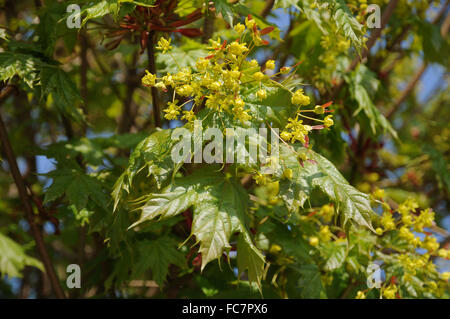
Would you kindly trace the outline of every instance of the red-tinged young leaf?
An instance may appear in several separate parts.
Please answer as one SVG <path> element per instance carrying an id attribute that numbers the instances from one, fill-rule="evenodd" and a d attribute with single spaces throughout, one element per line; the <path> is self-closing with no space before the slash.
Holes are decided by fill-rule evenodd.
<path id="1" fill-rule="evenodd" d="M 176 32 L 183 34 L 184 36 L 191 37 L 197 37 L 203 35 L 203 33 L 200 29 L 196 28 L 186 28 L 182 29 L 177 29 L 173 31 Z"/>
<path id="2" fill-rule="evenodd" d="M 260 34 L 263 35 L 264 35 L 268 34 L 274 30 L 274 27 L 270 26 L 265 28 L 261 30 L 260 29 Z"/>
<path id="3" fill-rule="evenodd" d="M 172 27 L 178 27 L 186 25 L 191 23 L 201 18 L 202 17 L 201 10 L 199 9 L 197 10 L 186 17 L 185 19 L 174 22 L 169 25 Z"/>
<path id="4" fill-rule="evenodd" d="M 222 45 L 219 49 L 220 50 L 226 49 L 225 48 L 227 44 L 227 40 L 224 40 L 223 44 Z"/>
<path id="5" fill-rule="evenodd" d="M 333 104 L 333 101 L 330 101 L 322 105 L 323 108 L 327 108 L 329 106 Z"/>

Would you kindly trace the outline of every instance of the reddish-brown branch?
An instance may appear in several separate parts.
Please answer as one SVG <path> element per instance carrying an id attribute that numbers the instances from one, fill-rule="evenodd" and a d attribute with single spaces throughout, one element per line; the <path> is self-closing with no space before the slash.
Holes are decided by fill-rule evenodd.
<path id="1" fill-rule="evenodd" d="M 413 91 L 426 69 L 427 67 L 427 63 L 423 63 L 417 71 L 397 100 L 395 102 L 391 109 L 386 113 L 386 118 L 391 118 L 395 114 L 402 104 Z M 441 34 L 444 38 L 447 34 L 450 23 L 450 15 L 447 16 L 441 27 Z M 434 24 L 438 23 L 443 14 L 447 10 L 447 2 L 441 9 L 440 11 L 434 19 L 432 23 Z"/>
<path id="2" fill-rule="evenodd" d="M 427 65 L 423 63 L 416 73 L 400 96 L 395 102 L 393 106 L 390 111 L 386 114 L 386 118 L 389 120 L 398 109 L 401 105 L 411 93 L 423 74 L 426 69 Z"/>
<path id="3" fill-rule="evenodd" d="M 14 89 L 14 87 L 10 85 L 8 85 L 8 86 L 0 88 L 0 105 L 5 100 L 13 93 Z"/>
<path id="4" fill-rule="evenodd" d="M 60 284 L 50 258 L 43 239 L 42 234 L 38 226 L 34 220 L 34 215 L 31 200 L 28 195 L 25 183 L 21 175 L 17 165 L 16 158 L 10 143 L 6 128 L 0 113 L 0 138 L 4 152 L 8 162 L 10 169 L 12 175 L 18 190 L 21 201 L 24 208 L 26 217 L 30 226 L 31 232 L 36 244 L 40 256 L 45 268 L 46 272 L 49 277 L 55 295 L 59 298 L 65 298 L 63 290 Z M 3 100 L 3 91 L 0 97 L 0 101 Z M 8 91 L 8 88 L 4 89 Z"/>
<path id="5" fill-rule="evenodd" d="M 397 63 L 403 59 L 406 55 L 406 51 L 402 50 L 398 55 L 387 67 L 380 71 L 380 75 L 384 77 L 388 76 L 388 75 L 394 68 Z M 403 40 L 411 29 L 412 25 L 408 25 L 403 28 L 402 33 L 389 45 L 386 48 L 387 51 L 390 51 Z M 447 2 L 442 6 L 440 10 L 433 19 L 431 23 L 436 25 L 440 20 L 447 10 L 447 8 L 449 1 L 445 1 Z M 441 31 L 442 34 L 447 33 L 442 30 L 445 29 L 445 21 Z"/>

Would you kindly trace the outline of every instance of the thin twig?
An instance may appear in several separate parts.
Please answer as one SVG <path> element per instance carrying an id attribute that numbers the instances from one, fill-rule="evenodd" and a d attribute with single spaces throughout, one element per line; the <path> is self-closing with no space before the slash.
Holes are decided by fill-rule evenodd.
<path id="1" fill-rule="evenodd" d="M 407 85 L 405 89 L 400 96 L 395 102 L 393 106 L 390 110 L 386 115 L 385 118 L 390 119 L 395 113 L 406 99 L 411 93 L 423 74 L 426 69 L 427 65 L 424 62 Z"/>
<path id="2" fill-rule="evenodd" d="M 395 65 L 405 57 L 407 52 L 406 50 L 402 50 L 398 55 L 387 67 L 379 72 L 385 77 L 394 69 Z M 413 25 L 406 25 L 403 29 L 402 33 L 389 45 L 386 48 L 387 51 L 391 51 L 394 47 L 401 43 L 411 29 Z M 446 1 L 446 2 L 441 8 L 432 21 L 431 24 L 437 24 L 440 20 L 447 10 L 447 7 L 450 1 Z M 376 67 L 372 69 L 377 69 Z"/>
<path id="3" fill-rule="evenodd" d="M 428 65 L 427 61 L 420 66 L 420 67 L 415 74 L 399 97 L 395 102 L 391 109 L 386 113 L 386 118 L 389 119 L 395 114 L 403 103 L 412 92 L 422 76 Z M 450 23 L 450 15 L 447 16 L 441 27 L 441 33 L 442 37 L 446 36 L 448 31 L 448 27 Z M 435 18 L 432 23 L 434 24 L 438 22 L 442 16 L 442 15 L 447 9 L 447 3 L 446 3 Z"/>
<path id="4" fill-rule="evenodd" d="M 346 299 L 355 287 L 356 288 L 360 283 L 357 281 L 352 281 L 346 288 L 342 294 L 339 298 L 342 299 Z"/>

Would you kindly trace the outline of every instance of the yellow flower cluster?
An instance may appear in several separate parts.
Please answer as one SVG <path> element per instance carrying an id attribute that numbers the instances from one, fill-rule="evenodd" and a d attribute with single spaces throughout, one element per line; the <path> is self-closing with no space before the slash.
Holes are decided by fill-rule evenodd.
<path id="1" fill-rule="evenodd" d="M 306 144 L 308 134 L 311 130 L 316 129 L 328 128 L 334 124 L 334 122 L 331 115 L 326 116 L 323 120 L 318 119 L 307 116 L 301 113 L 309 112 L 313 112 L 316 114 L 323 114 L 327 105 L 324 106 L 316 105 L 313 110 L 303 110 L 299 109 L 295 118 L 289 118 L 286 127 L 286 129 L 281 132 L 280 136 L 283 140 L 293 142 L 300 141 L 301 143 Z M 310 98 L 304 94 L 302 89 L 295 91 L 290 101 L 295 105 L 298 105 L 299 107 L 310 104 Z M 300 117 L 305 118 L 309 120 L 316 121 L 323 123 L 322 125 L 311 126 L 303 123 Z"/>
<path id="2" fill-rule="evenodd" d="M 288 168 L 284 170 L 283 173 L 283 177 L 289 180 L 292 180 L 293 176 L 293 172 L 292 169 Z"/>
<path id="3" fill-rule="evenodd" d="M 292 95 L 291 100 L 292 104 L 300 106 L 305 106 L 310 104 L 310 100 L 309 96 L 305 95 L 303 89 L 299 89 Z"/>
<path id="4" fill-rule="evenodd" d="M 397 286 L 394 284 L 392 284 L 385 288 L 384 288 L 383 292 L 383 296 L 387 299 L 394 299 L 396 298 L 397 290 Z"/>
<path id="5" fill-rule="evenodd" d="M 432 236 L 427 236 L 421 244 L 421 247 L 425 249 L 430 253 L 433 253 L 437 251 L 439 247 L 439 243 L 437 242 L 436 237 Z"/>
<path id="6" fill-rule="evenodd" d="M 384 212 L 380 220 L 381 227 L 376 228 L 377 234 L 382 235 L 384 231 L 389 231 L 398 229 L 398 236 L 404 239 L 415 247 L 419 247 L 427 250 L 429 254 L 437 255 L 442 258 L 450 258 L 450 251 L 443 249 L 439 249 L 439 244 L 434 236 L 425 236 L 423 241 L 417 236 L 414 235 L 413 231 L 422 233 L 424 231 L 424 227 L 428 227 L 432 226 L 434 219 L 434 212 L 430 209 L 421 210 L 417 216 L 415 212 L 419 207 L 418 203 L 413 199 L 409 199 L 400 204 L 397 210 L 400 215 L 400 219 L 396 221 L 391 212 L 387 211 Z M 373 193 L 372 197 L 376 197 Z"/>
<path id="7" fill-rule="evenodd" d="M 324 219 L 322 220 L 326 223 L 329 223 L 332 219 L 334 215 L 334 206 L 330 204 L 325 204 L 327 205 L 322 206 L 319 212 L 319 215 Z"/>
<path id="8" fill-rule="evenodd" d="M 411 227 L 418 232 L 423 232 L 424 227 L 429 227 L 433 225 L 434 219 L 434 212 L 430 209 L 421 210 L 417 217 L 415 211 L 419 206 L 417 202 L 413 199 L 409 199 L 399 205 L 397 210 L 401 217 L 399 222 L 401 222 L 402 226 L 399 230 L 401 237 L 413 242 L 417 245 L 418 243 L 414 236 L 410 231 Z M 390 212 L 384 212 L 381 219 L 381 224 L 385 231 L 393 230 L 396 229 L 396 222 L 393 216 Z M 381 198 L 384 193 L 377 191 L 372 194 L 374 198 L 376 197 Z"/>
<path id="9" fill-rule="evenodd" d="M 156 75 L 151 74 L 150 72 L 146 70 L 146 74 L 142 79 L 142 84 L 146 86 L 154 86 L 156 83 Z"/>
<path id="10" fill-rule="evenodd" d="M 264 174 L 262 174 L 258 172 L 253 177 L 256 183 L 256 184 L 261 185 L 265 185 L 271 180 Z"/>
<path id="11" fill-rule="evenodd" d="M 443 272 L 441 275 L 441 276 L 444 281 L 448 281 L 450 278 L 450 272 Z"/>
<path id="12" fill-rule="evenodd" d="M 381 200 L 384 198 L 385 194 L 384 190 L 382 189 L 377 188 L 376 190 L 372 192 L 372 196 L 374 199 Z"/>
<path id="13" fill-rule="evenodd" d="M 408 275 L 416 275 L 418 270 L 423 271 L 435 271 L 435 267 L 434 263 L 430 259 L 430 255 L 428 254 L 419 255 L 409 254 L 400 254 L 397 258 L 400 264 Z M 406 279 L 408 278 L 403 278 Z"/>
<path id="14" fill-rule="evenodd" d="M 206 107 L 220 112 L 224 111 L 233 114 L 234 117 L 242 122 L 249 121 L 251 117 L 240 94 L 240 90 L 243 84 L 250 83 L 255 81 L 259 82 L 260 88 L 255 95 L 261 100 L 267 98 L 267 91 L 261 87 L 261 82 L 270 78 L 262 73 L 259 63 L 255 60 L 248 61 L 247 57 L 253 47 L 269 44 L 260 37 L 272 31 L 272 27 L 259 30 L 254 19 L 247 17 L 245 21 L 245 26 L 239 23 L 235 25 L 234 29 L 241 36 L 238 40 L 228 43 L 219 39 L 210 41 L 209 49 L 211 54 L 206 57 L 198 59 L 195 69 L 183 68 L 176 74 L 168 74 L 160 78 L 148 72 L 142 79 L 142 83 L 147 86 L 154 86 L 164 90 L 171 86 L 177 95 L 183 98 L 181 104 L 175 99 L 175 95 L 164 111 L 164 117 L 169 120 L 177 119 L 183 111 L 182 118 L 189 122 L 195 120 L 194 106 L 202 104 Z M 172 48 L 170 40 L 161 37 L 156 48 L 164 53 L 169 52 Z M 271 70 L 275 68 L 275 61 L 270 60 L 265 63 L 265 68 Z M 248 30 L 252 40 L 248 44 L 244 40 Z M 182 111 L 184 106 L 191 102 L 190 110 Z"/>
<path id="15" fill-rule="evenodd" d="M 163 51 L 163 53 L 165 53 L 171 50 L 172 48 L 171 44 L 170 46 L 171 41 L 170 37 L 168 40 L 164 38 L 160 38 L 160 39 L 157 44 L 156 48 Z"/>
<path id="16" fill-rule="evenodd" d="M 411 243 L 416 247 L 420 245 L 420 241 L 419 237 L 416 237 L 407 226 L 402 226 L 399 230 L 399 236 L 404 239 Z"/>
<path id="17" fill-rule="evenodd" d="M 282 67 L 278 73 L 268 76 L 263 70 L 274 70 L 276 66 L 275 60 L 268 60 L 262 68 L 255 59 L 247 59 L 253 48 L 269 44 L 262 36 L 272 31 L 273 27 L 259 29 L 255 20 L 248 16 L 244 24 L 238 23 L 233 28 L 239 36 L 237 40 L 229 43 L 220 39 L 211 39 L 208 47 L 209 55 L 203 58 L 199 58 L 194 68 L 186 67 L 181 69 L 175 74 L 167 74 L 160 78 L 147 71 L 142 80 L 143 85 L 156 87 L 165 91 L 170 87 L 174 90 L 173 97 L 164 110 L 164 117 L 169 120 L 182 119 L 192 123 L 196 118 L 194 110 L 205 107 L 218 112 L 227 112 L 242 123 L 252 119 L 251 115 L 241 94 L 241 89 L 250 85 L 260 86 L 256 93 L 256 97 L 261 101 L 268 97 L 265 83 L 275 82 L 271 77 L 291 72 L 291 67 Z M 281 137 L 285 140 L 306 142 L 309 130 L 327 128 L 334 124 L 331 115 L 327 116 L 322 120 L 304 116 L 302 112 L 312 112 L 316 114 L 323 114 L 328 105 L 318 106 L 312 110 L 300 110 L 300 108 L 310 104 L 310 97 L 304 93 L 303 88 L 291 93 L 291 102 L 299 108 L 296 118 L 290 118 L 286 128 L 291 132 L 283 131 Z M 170 39 L 161 38 L 158 42 L 156 48 L 172 56 L 170 51 L 172 48 Z M 314 126 L 304 125 L 300 117 L 321 122 L 321 125 Z M 277 86 L 284 88 L 282 84 L 276 82 Z M 175 57 L 173 62 L 177 63 Z"/>
<path id="18" fill-rule="evenodd" d="M 414 224 L 414 228 L 417 232 L 418 231 L 422 232 L 424 227 L 428 227 L 432 226 L 434 219 L 434 212 L 430 209 L 424 209 L 426 210 L 421 210 L 420 214 L 416 219 Z"/>
<path id="19" fill-rule="evenodd" d="M 332 234 L 329 228 L 329 226 L 321 226 L 319 233 L 319 237 L 322 242 L 329 242 L 331 240 Z"/>
<path id="20" fill-rule="evenodd" d="M 393 217 L 391 213 L 389 212 L 384 212 L 381 219 L 381 224 L 383 227 L 385 231 L 387 231 L 395 229 L 395 222 Z"/>
<path id="21" fill-rule="evenodd" d="M 436 273 L 436 266 L 430 258 L 430 254 L 426 253 L 422 255 L 409 254 L 411 255 L 404 254 L 400 254 L 397 258 L 401 266 L 403 267 L 404 273 L 401 280 L 405 283 L 414 281 L 413 276 L 418 275 L 418 272 Z M 450 278 L 450 273 L 445 273 L 445 272 L 440 275 L 442 280 L 437 282 L 430 280 L 426 282 L 426 291 L 437 294 L 439 296 L 441 296 L 446 288 L 446 281 Z"/>
<path id="22" fill-rule="evenodd" d="M 319 242 L 319 238 L 315 236 L 313 236 L 309 238 L 309 243 L 310 245 L 316 247 L 314 246 L 318 246 Z"/>
<path id="23" fill-rule="evenodd" d="M 413 223 L 413 216 L 411 213 L 415 211 L 419 206 L 417 202 L 412 199 L 409 199 L 399 205 L 398 210 L 401 216 L 402 223 L 407 226 L 411 226 Z"/>
<path id="24" fill-rule="evenodd" d="M 356 296 L 355 299 L 366 299 L 366 296 L 364 292 L 362 291 L 358 291 Z"/>
<path id="25" fill-rule="evenodd" d="M 306 143 L 306 137 L 308 134 L 312 129 L 312 127 L 308 125 L 304 125 L 302 120 L 299 120 L 299 116 L 298 116 L 294 119 L 290 118 L 288 119 L 289 123 L 286 125 L 286 129 L 290 129 L 290 132 L 285 130 L 281 133 L 280 137 L 284 140 L 288 141 L 289 140 L 293 143 L 298 140 L 299 141 L 304 144 Z"/>
<path id="26" fill-rule="evenodd" d="M 445 249 L 443 248 L 442 248 L 438 250 L 437 255 L 442 258 L 446 259 L 450 259 L 450 250 Z"/>
<path id="27" fill-rule="evenodd" d="M 163 111 L 166 113 L 165 118 L 170 119 L 177 119 L 177 118 L 180 113 L 180 109 L 177 104 L 178 100 L 174 100 L 173 102 L 169 102 L 168 105 L 168 107 Z"/>

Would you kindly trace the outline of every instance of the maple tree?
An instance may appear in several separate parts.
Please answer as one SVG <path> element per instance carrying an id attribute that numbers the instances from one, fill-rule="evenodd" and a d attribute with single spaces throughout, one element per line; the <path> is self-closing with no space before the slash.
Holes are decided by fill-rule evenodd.
<path id="1" fill-rule="evenodd" d="M 444 226 L 448 216 L 449 173 L 448 168 L 448 83 L 438 84 L 425 96 L 417 84 L 426 71 L 444 74 L 448 66 L 448 3 L 439 1 L 372 1 L 381 8 L 380 27 L 371 29 L 366 23 L 369 15 L 367 0 L 286 0 L 270 1 L 131 0 L 73 1 L 81 10 L 74 15 L 63 1 L 3 1 L 0 17 L 0 130 L 2 157 L 0 215 L 0 297 L 64 297 L 271 298 L 449 298 L 449 235 Z M 197 136 L 196 131 L 213 129 L 232 139 L 236 157 L 262 146 L 272 156 L 245 161 L 228 161 L 227 149 L 214 149 L 214 163 L 193 160 L 211 150 L 212 136 Z M 66 287 L 66 266 L 78 263 L 83 274 L 80 290 Z M 192 137 L 193 151 L 182 161 L 173 160 L 180 142 L 175 135 Z M 381 268 L 379 287 L 368 286 L 373 264 Z M 79 19 L 79 28 L 70 28 L 67 19 Z M 264 137 L 249 133 L 248 129 L 269 133 Z"/>

